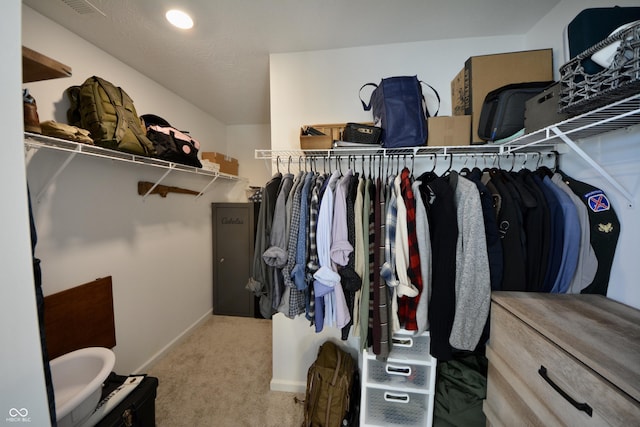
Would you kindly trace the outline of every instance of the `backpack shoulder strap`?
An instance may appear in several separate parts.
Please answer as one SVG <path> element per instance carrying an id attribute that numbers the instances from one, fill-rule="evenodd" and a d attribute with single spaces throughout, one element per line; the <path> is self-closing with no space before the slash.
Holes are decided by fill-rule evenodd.
<path id="1" fill-rule="evenodd" d="M 116 89 L 113 85 L 97 76 L 93 76 L 93 79 L 97 85 L 103 89 L 108 98 L 109 102 L 113 105 L 116 112 L 116 128 L 114 133 L 114 137 L 118 142 L 122 140 L 128 126 L 125 117 L 123 109 L 123 99 L 121 88 Z"/>
<path id="2" fill-rule="evenodd" d="M 67 118 L 68 124 L 73 125 L 71 126 L 81 127 L 81 118 L 79 98 L 80 90 L 80 86 L 77 85 L 75 86 L 68 87 L 65 91 L 70 103 L 70 105 L 67 111 Z"/>
<path id="3" fill-rule="evenodd" d="M 337 357 L 336 364 L 333 376 L 331 380 L 331 386 L 329 390 L 328 402 L 327 403 L 325 415 L 325 426 L 331 426 L 330 419 L 332 406 L 332 402 L 333 394 L 340 371 L 342 363 L 342 353 L 339 347 L 334 345 L 336 351 Z"/>

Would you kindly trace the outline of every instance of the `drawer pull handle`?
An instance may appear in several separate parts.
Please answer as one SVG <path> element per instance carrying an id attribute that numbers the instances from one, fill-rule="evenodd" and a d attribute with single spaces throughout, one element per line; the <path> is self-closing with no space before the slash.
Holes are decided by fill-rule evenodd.
<path id="1" fill-rule="evenodd" d="M 411 337 L 407 337 L 399 338 L 394 337 L 393 339 L 392 337 L 392 343 L 394 346 L 410 348 L 413 347 L 413 340 Z"/>
<path id="2" fill-rule="evenodd" d="M 410 376 L 412 372 L 412 368 L 409 366 L 403 366 L 391 365 L 387 364 L 385 369 L 386 369 L 387 374 L 393 375 Z"/>
<path id="3" fill-rule="evenodd" d="M 409 403 L 410 399 L 409 395 L 405 393 L 395 393 L 385 392 L 384 395 L 384 399 L 389 402 Z"/>
<path id="4" fill-rule="evenodd" d="M 564 398 L 570 403 L 577 409 L 584 412 L 590 416 L 592 416 L 592 408 L 586 403 L 580 403 L 575 400 L 568 394 L 559 386 L 552 381 L 549 377 L 547 373 L 547 369 L 541 365 L 538 371 L 539 375 L 555 390 Z"/>

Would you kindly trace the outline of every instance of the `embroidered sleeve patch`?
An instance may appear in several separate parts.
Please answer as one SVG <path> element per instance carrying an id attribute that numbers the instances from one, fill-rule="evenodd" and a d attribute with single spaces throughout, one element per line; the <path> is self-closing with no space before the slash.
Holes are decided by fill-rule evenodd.
<path id="1" fill-rule="evenodd" d="M 594 212 L 599 212 L 606 211 L 610 209 L 610 204 L 608 199 L 604 193 L 600 192 L 601 193 L 593 194 L 589 195 L 587 200 L 589 208 Z"/>

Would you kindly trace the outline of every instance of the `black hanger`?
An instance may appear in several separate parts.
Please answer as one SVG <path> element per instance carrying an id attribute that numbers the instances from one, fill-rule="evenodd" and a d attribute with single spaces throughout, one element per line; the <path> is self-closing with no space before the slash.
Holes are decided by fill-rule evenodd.
<path id="1" fill-rule="evenodd" d="M 412 154 L 411 157 L 411 164 L 410 177 L 413 178 L 414 174 L 414 169 L 415 165 L 414 160 L 415 162 L 415 154 Z"/>
<path id="2" fill-rule="evenodd" d="M 436 168 L 437 158 L 437 154 L 434 154 L 433 159 L 433 167 L 431 171 L 430 172 L 430 173 L 434 173 Z"/>
<path id="3" fill-rule="evenodd" d="M 453 154 L 451 153 L 449 153 L 450 159 L 448 160 L 450 160 L 448 168 L 441 174 L 441 177 L 443 177 L 447 175 L 451 170 L 453 162 Z"/>

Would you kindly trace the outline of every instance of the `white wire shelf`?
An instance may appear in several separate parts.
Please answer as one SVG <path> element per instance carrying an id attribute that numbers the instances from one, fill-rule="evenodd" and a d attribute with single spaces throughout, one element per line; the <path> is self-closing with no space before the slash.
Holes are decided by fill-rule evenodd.
<path id="1" fill-rule="evenodd" d="M 133 154 L 109 149 L 97 146 L 70 141 L 28 132 L 24 132 L 24 142 L 26 150 L 37 149 L 45 149 L 67 153 L 68 157 L 52 176 L 39 192 L 35 199 L 39 200 L 56 178 L 77 155 L 94 157 L 134 164 L 141 166 L 158 168 L 166 171 L 155 183 L 144 198 L 170 173 L 174 171 L 202 176 L 210 180 L 195 198 L 199 198 L 213 183 L 218 178 L 229 180 L 241 180 L 237 176 L 206 169 Z"/>
<path id="2" fill-rule="evenodd" d="M 640 124 L 640 93 L 568 119 L 526 135 L 501 145 L 502 149 L 506 151 L 514 151 L 542 144 L 555 144 L 566 142 L 567 138 L 575 141 L 599 135 L 608 132 Z"/>
<path id="3" fill-rule="evenodd" d="M 322 150 L 255 150 L 255 158 L 268 160 L 286 162 L 294 158 L 328 158 L 346 159 L 356 156 L 416 156 L 487 156 L 506 155 L 518 153 L 536 153 L 557 151 L 559 145 L 566 145 L 582 158 L 628 200 L 629 207 L 633 207 L 633 196 L 616 180 L 585 152 L 577 145 L 575 141 L 640 124 L 640 93 L 579 115 L 504 143 L 463 146 L 432 146 L 410 147 L 389 149 L 376 146 L 371 148 L 347 147 Z"/>

